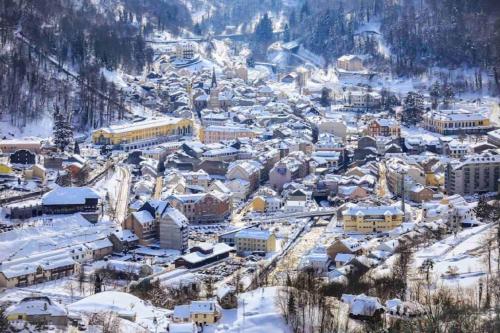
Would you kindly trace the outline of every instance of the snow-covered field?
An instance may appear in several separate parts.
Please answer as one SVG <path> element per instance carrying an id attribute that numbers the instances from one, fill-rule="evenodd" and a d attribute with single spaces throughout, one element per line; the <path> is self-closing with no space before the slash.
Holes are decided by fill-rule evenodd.
<path id="1" fill-rule="evenodd" d="M 113 226 L 107 223 L 93 224 L 89 222 L 79 214 L 74 214 L 76 215 L 44 217 L 40 219 L 36 227 L 32 227 L 20 228 L 5 232 L 0 234 L 0 259 L 4 260 L 8 258 L 18 258 L 70 246 L 94 241 L 105 238 L 109 232 L 113 230 Z"/>
<path id="2" fill-rule="evenodd" d="M 471 287 L 476 286 L 480 278 L 484 278 L 487 272 L 487 265 L 485 240 L 489 232 L 491 232 L 492 224 L 466 229 L 459 233 L 455 236 L 453 235 L 422 249 L 415 253 L 415 262 L 413 266 L 417 268 L 421 266 L 425 259 L 431 259 L 434 263 L 433 274 L 439 283 L 449 286 Z M 456 267 L 454 274 L 449 274 L 450 267 Z"/>
<path id="3" fill-rule="evenodd" d="M 259 288 L 242 294 L 238 298 L 238 309 L 223 310 L 222 318 L 219 324 L 214 327 L 207 327 L 203 332 L 210 333 L 236 333 L 240 332 L 251 333 L 262 333 L 266 332 L 281 333 L 287 333 L 292 331 L 285 323 L 284 319 L 281 314 L 277 301 L 278 294 L 280 289 L 277 287 Z"/>

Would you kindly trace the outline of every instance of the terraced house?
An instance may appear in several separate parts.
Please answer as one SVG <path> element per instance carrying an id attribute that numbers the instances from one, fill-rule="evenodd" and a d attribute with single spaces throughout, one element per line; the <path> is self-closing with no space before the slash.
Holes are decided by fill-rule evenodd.
<path id="1" fill-rule="evenodd" d="M 192 119 L 167 117 L 162 117 L 145 120 L 138 122 L 121 125 L 114 125 L 98 129 L 92 133 L 92 143 L 100 145 L 110 145 L 127 151 L 159 144 L 164 142 L 176 140 L 183 136 L 191 136 L 193 133 L 193 124 Z"/>

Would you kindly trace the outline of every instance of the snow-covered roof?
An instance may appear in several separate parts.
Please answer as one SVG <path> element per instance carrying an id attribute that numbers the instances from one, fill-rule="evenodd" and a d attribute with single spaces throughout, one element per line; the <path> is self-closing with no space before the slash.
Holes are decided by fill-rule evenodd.
<path id="1" fill-rule="evenodd" d="M 350 61 L 354 59 L 357 59 L 362 60 L 361 57 L 360 57 L 356 55 L 344 55 L 340 57 L 339 56 L 338 61 Z"/>
<path id="2" fill-rule="evenodd" d="M 194 333 L 198 332 L 197 328 L 195 323 L 194 323 L 188 322 L 190 323 L 169 323 L 169 333 Z"/>
<path id="3" fill-rule="evenodd" d="M 272 233 L 267 230 L 253 229 L 244 229 L 235 234 L 235 238 L 247 238 L 252 239 L 267 240 L 271 237 Z"/>
<path id="4" fill-rule="evenodd" d="M 100 197 L 96 191 L 91 188 L 87 187 L 59 187 L 43 195 L 42 200 L 42 205 L 81 205 L 85 204 L 85 199 L 99 199 Z"/>
<path id="5" fill-rule="evenodd" d="M 455 121 L 480 121 L 487 120 L 488 116 L 485 115 L 480 112 L 472 112 L 468 110 L 460 109 L 455 110 L 435 110 L 431 111 L 424 116 L 426 117 L 435 120 L 450 121 L 454 122 Z"/>
<path id="6" fill-rule="evenodd" d="M 33 296 L 31 297 L 27 297 L 23 299 L 17 304 L 12 305 L 6 309 L 6 315 L 14 316 L 18 314 L 20 315 L 41 316 L 64 316 L 68 313 L 62 305 L 52 302 L 50 298 L 43 296 Z"/>
<path id="7" fill-rule="evenodd" d="M 156 118 L 144 120 L 144 121 L 128 123 L 119 125 L 113 125 L 99 129 L 101 131 L 113 134 L 130 132 L 131 131 L 137 131 L 145 129 L 158 127 L 167 125 L 176 124 L 184 119 L 180 118 L 166 117 L 162 117 L 160 118 Z"/>
<path id="8" fill-rule="evenodd" d="M 213 313 L 216 309 L 216 305 L 214 301 L 192 301 L 189 308 L 191 314 L 192 313 Z"/>
<path id="9" fill-rule="evenodd" d="M 180 257 L 184 260 L 188 262 L 193 264 L 201 262 L 205 260 L 219 255 L 225 253 L 230 252 L 233 248 L 230 246 L 224 243 L 218 243 L 213 246 L 213 251 L 207 254 L 206 254 L 199 252 L 193 252 Z"/>
<path id="10" fill-rule="evenodd" d="M 351 254 L 343 253 L 337 253 L 334 260 L 337 262 L 346 263 L 347 263 L 350 261 L 354 258 L 355 258 L 355 255 Z"/>
<path id="11" fill-rule="evenodd" d="M 146 210 L 142 210 L 142 211 L 133 212 L 132 214 L 133 216 L 137 221 L 139 223 L 142 225 L 153 222 L 154 221 L 154 217 Z"/>
<path id="12" fill-rule="evenodd" d="M 377 310 L 384 308 L 380 302 L 378 298 L 374 297 L 367 296 L 363 294 L 357 295 L 343 294 L 341 298 L 342 302 L 349 304 L 350 310 L 350 314 L 358 316 L 373 316 Z"/>
<path id="13" fill-rule="evenodd" d="M 111 312 L 123 317 L 136 317 L 137 321 L 147 318 L 153 318 L 155 315 L 154 310 L 139 298 L 128 293 L 115 291 L 105 291 L 84 298 L 68 306 L 68 308 L 71 312 L 86 313 L 96 313 Z"/>
<path id="14" fill-rule="evenodd" d="M 354 206 L 349 208 L 342 214 L 352 216 L 361 215 L 365 216 L 370 215 L 403 215 L 403 213 L 399 207 L 393 206 L 372 206 L 368 207 L 360 206 Z"/>
<path id="15" fill-rule="evenodd" d="M 130 230 L 125 229 L 117 231 L 116 230 L 113 234 L 121 241 L 128 242 L 138 241 L 140 239 Z"/>
<path id="16" fill-rule="evenodd" d="M 178 305 L 174 307 L 173 317 L 176 318 L 185 319 L 189 319 L 190 317 L 190 305 Z"/>

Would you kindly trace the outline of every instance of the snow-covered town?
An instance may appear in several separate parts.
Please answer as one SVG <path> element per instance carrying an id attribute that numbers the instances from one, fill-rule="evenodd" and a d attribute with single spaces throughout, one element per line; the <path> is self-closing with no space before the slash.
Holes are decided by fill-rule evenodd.
<path id="1" fill-rule="evenodd" d="M 17 47 L 38 67 L 14 88 L 42 97 L 22 97 L 23 112 L 8 105 L 15 95 L 0 96 L 0 332 L 132 332 L 207 333 L 460 332 L 499 332 L 500 323 L 500 88 L 496 66 L 451 65 L 406 63 L 391 33 L 386 11 L 395 6 L 406 13 L 405 1 L 334 1 L 330 5 L 317 0 L 319 8 L 338 8 L 338 22 L 347 22 L 344 39 L 330 31 L 333 41 L 353 38 L 353 47 L 336 48 L 327 56 L 314 47 L 320 31 L 299 33 L 313 15 L 320 13 L 312 1 L 292 0 L 274 1 L 176 0 L 155 8 L 150 0 L 68 1 L 74 5 L 56 7 L 66 14 L 50 19 L 44 18 L 41 4 L 29 9 L 18 0 L 0 6 L 0 69 L 0 88 L 17 81 L 7 74 L 23 72 L 18 62 L 7 57 Z M 58 46 L 38 46 L 28 17 L 40 23 L 41 37 L 59 25 L 72 32 L 83 18 L 93 14 L 119 23 L 119 29 L 139 29 L 130 60 L 116 60 L 114 40 L 114 26 L 110 22 L 108 40 L 95 36 L 93 59 L 79 64 L 75 40 L 63 53 Z M 32 88 L 45 77 L 60 88 Z M 436 10 L 430 1 L 422 1 L 417 11 Z M 414 72 L 400 73 L 402 65 L 411 67 Z M 82 16 L 69 23 L 72 11 Z M 64 60 L 69 51 L 73 60 Z"/>

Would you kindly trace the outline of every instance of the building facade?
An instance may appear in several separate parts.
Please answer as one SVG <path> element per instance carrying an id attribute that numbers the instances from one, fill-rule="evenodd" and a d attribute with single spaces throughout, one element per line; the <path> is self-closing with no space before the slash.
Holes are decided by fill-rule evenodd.
<path id="1" fill-rule="evenodd" d="M 434 110 L 426 113 L 423 117 L 423 127 L 427 130 L 445 135 L 472 134 L 478 134 L 485 133 L 492 129 L 489 117 L 481 112 L 474 112 L 460 109 L 458 110 Z"/>
<path id="2" fill-rule="evenodd" d="M 200 140 L 204 143 L 214 143 L 218 142 L 231 140 L 235 140 L 239 138 L 255 138 L 258 134 L 249 128 L 238 126 L 207 126 L 209 127 L 202 128 L 200 132 Z"/>
<path id="3" fill-rule="evenodd" d="M 448 195 L 456 194 L 465 195 L 470 195 L 479 193 L 498 192 L 498 181 L 500 178 L 500 155 L 484 152 L 486 153 L 471 155 L 464 160 L 451 163 L 448 163 L 445 172 L 445 189 Z"/>
<path id="4" fill-rule="evenodd" d="M 382 232 L 391 230 L 401 225 L 403 221 L 403 212 L 398 207 L 392 206 L 376 206 L 372 207 L 354 206 L 343 212 L 343 216 L 344 230 L 347 231 L 370 232 Z"/>
<path id="5" fill-rule="evenodd" d="M 274 234 L 266 230 L 249 229 L 245 229 L 238 232 L 234 236 L 236 248 L 238 252 L 263 252 L 267 253 L 276 251 L 276 238 Z"/>
<path id="6" fill-rule="evenodd" d="M 125 125 L 114 125 L 96 130 L 92 134 L 92 143 L 100 145 L 111 145 L 126 150 L 126 151 L 145 147 L 169 141 L 174 141 L 183 136 L 191 136 L 193 133 L 193 123 L 191 119 L 165 117 L 147 120 L 133 123 L 129 123 Z"/>

